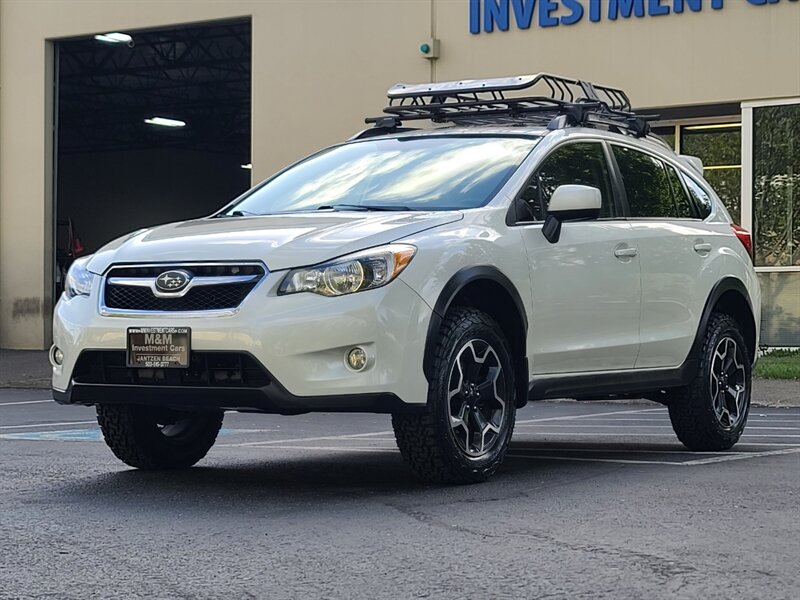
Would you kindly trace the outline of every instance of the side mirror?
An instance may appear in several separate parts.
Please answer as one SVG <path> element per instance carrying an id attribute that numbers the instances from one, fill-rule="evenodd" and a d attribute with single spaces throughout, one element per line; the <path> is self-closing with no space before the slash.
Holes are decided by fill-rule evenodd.
<path id="1" fill-rule="evenodd" d="M 601 210 L 602 198 L 600 190 L 594 187 L 579 185 L 561 185 L 554 192 L 549 202 L 548 213 L 542 231 L 547 240 L 551 243 L 555 243 L 560 239 L 561 225 L 564 221 L 576 221 L 598 219 Z"/>

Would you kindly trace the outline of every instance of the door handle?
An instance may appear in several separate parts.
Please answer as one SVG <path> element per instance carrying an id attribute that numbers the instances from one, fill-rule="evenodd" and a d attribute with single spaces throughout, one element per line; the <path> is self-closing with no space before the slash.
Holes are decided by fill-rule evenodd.
<path id="1" fill-rule="evenodd" d="M 696 252 L 702 254 L 711 252 L 713 246 L 709 243 L 699 242 L 695 243 L 693 247 Z"/>
<path id="2" fill-rule="evenodd" d="M 627 258 L 634 257 L 638 255 L 638 249 L 634 247 L 624 247 L 615 249 L 614 254 L 617 258 Z"/>

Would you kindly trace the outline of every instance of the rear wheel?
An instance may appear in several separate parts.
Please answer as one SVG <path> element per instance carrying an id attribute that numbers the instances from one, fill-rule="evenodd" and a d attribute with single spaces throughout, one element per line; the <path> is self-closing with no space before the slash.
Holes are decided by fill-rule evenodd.
<path id="1" fill-rule="evenodd" d="M 130 466 L 142 469 L 177 469 L 190 467 L 204 457 L 215 441 L 223 420 L 223 411 L 189 412 L 153 407 L 133 405 L 97 405 L 97 418 L 107 444 L 118 458 Z"/>
<path id="2" fill-rule="evenodd" d="M 698 372 L 693 382 L 686 388 L 672 392 L 668 403 L 670 418 L 675 432 L 682 443 L 690 449 L 700 451 L 726 450 L 733 446 L 740 438 L 745 427 L 749 411 L 751 393 L 752 361 L 738 323 L 731 316 L 716 312 L 709 321 L 705 336 Z"/>
<path id="3" fill-rule="evenodd" d="M 515 415 L 513 362 L 508 344 L 496 322 L 485 313 L 471 308 L 456 308 L 448 314 L 442 326 L 436 348 L 433 377 L 429 387 L 427 412 L 420 415 L 394 415 L 392 420 L 397 443 L 404 458 L 419 477 L 426 481 L 444 483 L 468 483 L 485 481 L 503 461 L 513 431 Z"/>

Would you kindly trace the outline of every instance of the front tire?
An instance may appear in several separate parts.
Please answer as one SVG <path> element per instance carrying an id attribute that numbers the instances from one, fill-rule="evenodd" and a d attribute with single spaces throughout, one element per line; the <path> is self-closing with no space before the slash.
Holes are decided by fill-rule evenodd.
<path id="1" fill-rule="evenodd" d="M 223 411 L 187 412 L 161 408 L 135 405 L 97 405 L 97 416 L 105 441 L 117 458 L 130 466 L 141 469 L 181 469 L 190 467 L 203 458 L 214 444 L 223 420 Z"/>
<path id="2" fill-rule="evenodd" d="M 392 418 L 396 441 L 403 457 L 418 477 L 425 481 L 439 483 L 472 483 L 486 481 L 503 462 L 513 431 L 515 419 L 515 376 L 511 350 L 499 326 L 489 315 L 473 308 L 458 307 L 449 312 L 438 334 L 426 413 L 417 415 L 395 414 Z"/>
<path id="3" fill-rule="evenodd" d="M 709 320 L 702 349 L 699 368 L 694 380 L 685 388 L 672 392 L 668 403 L 669 413 L 673 428 L 680 441 L 689 449 L 695 451 L 714 451 L 727 450 L 737 443 L 744 430 L 749 412 L 751 394 L 752 360 L 738 323 L 726 313 L 714 313 Z"/>

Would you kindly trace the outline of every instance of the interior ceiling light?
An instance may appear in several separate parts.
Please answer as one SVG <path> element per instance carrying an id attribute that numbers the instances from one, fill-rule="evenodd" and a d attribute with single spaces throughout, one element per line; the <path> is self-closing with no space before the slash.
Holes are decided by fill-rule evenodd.
<path id="1" fill-rule="evenodd" d="M 720 129 L 733 128 L 741 127 L 741 123 L 725 123 L 723 124 L 697 125 L 691 126 L 685 126 L 684 129 L 693 131 L 708 130 Z"/>
<path id="2" fill-rule="evenodd" d="M 252 164 L 250 163 L 246 163 L 248 164 L 242 164 L 241 167 L 243 169 L 252 170 Z"/>
<path id="3" fill-rule="evenodd" d="M 186 121 L 157 116 L 148 118 L 144 119 L 144 122 L 148 124 L 159 126 L 176 128 L 181 127 L 186 127 Z"/>
<path id="4" fill-rule="evenodd" d="M 124 33 L 116 32 L 112 32 L 93 36 L 95 40 L 103 43 L 116 44 L 127 44 L 131 46 L 133 45 L 133 41 L 132 36 Z"/>

